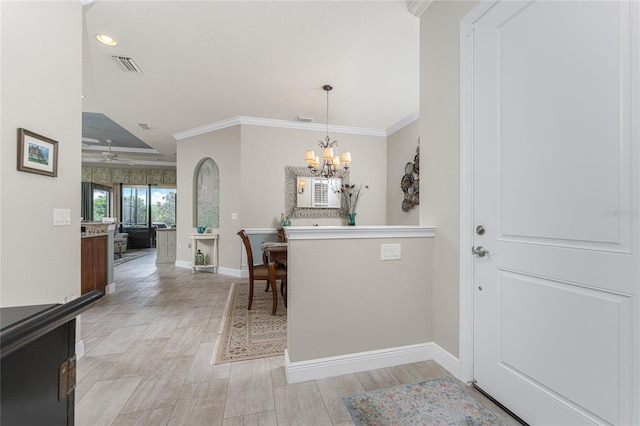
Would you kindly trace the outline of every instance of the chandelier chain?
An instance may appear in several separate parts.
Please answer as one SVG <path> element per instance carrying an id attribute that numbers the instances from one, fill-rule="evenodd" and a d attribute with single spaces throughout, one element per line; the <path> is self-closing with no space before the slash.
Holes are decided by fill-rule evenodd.
<path id="1" fill-rule="evenodd" d="M 331 89 L 327 90 L 326 91 L 327 95 L 326 100 L 326 128 L 327 138 L 329 135 L 329 90 Z"/>
<path id="2" fill-rule="evenodd" d="M 337 172 L 337 168 L 341 165 L 341 159 L 333 154 L 333 147 L 338 146 L 338 141 L 334 140 L 332 141 L 329 135 L 329 92 L 334 88 L 327 84 L 322 87 L 327 93 L 326 98 L 326 136 L 324 141 L 320 140 L 318 144 L 323 151 L 323 158 L 321 164 L 317 155 L 312 151 L 307 151 L 305 160 L 312 175 L 317 176 L 321 175 L 327 178 L 332 177 Z M 349 152 L 342 152 L 343 167 L 346 171 L 351 163 L 351 157 Z"/>

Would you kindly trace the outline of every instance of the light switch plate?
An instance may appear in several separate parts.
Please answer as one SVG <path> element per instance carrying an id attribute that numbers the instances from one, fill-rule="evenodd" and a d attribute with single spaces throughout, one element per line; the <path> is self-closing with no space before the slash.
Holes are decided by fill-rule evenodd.
<path id="1" fill-rule="evenodd" d="M 70 226 L 70 209 L 61 209 L 53 208 L 53 226 Z"/>
<path id="2" fill-rule="evenodd" d="M 401 259 L 401 244 L 381 244 L 381 255 L 380 260 L 397 260 Z"/>
<path id="3" fill-rule="evenodd" d="M 238 218 L 238 213 L 232 213 L 231 215 L 231 219 L 233 220 L 237 220 Z"/>

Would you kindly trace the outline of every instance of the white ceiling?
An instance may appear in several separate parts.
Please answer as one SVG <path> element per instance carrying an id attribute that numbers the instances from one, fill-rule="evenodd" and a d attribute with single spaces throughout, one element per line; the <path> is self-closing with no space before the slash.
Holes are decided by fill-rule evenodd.
<path id="1" fill-rule="evenodd" d="M 295 121 L 298 115 L 315 117 L 314 123 L 326 123 L 326 95 L 321 86 L 331 83 L 329 122 L 333 125 L 385 130 L 417 111 L 419 106 L 419 19 L 410 13 L 405 1 L 99 1 L 83 6 L 85 19 L 83 47 L 83 111 L 103 114 L 158 152 L 145 156 L 153 161 L 175 162 L 176 142 L 173 134 L 239 116 Z M 143 70 L 142 74 L 123 72 L 112 59 L 112 55 L 133 57 Z M 94 37 L 101 32 L 116 37 L 119 43 L 115 48 L 102 45 Z M 123 155 L 134 158 L 141 153 L 129 152 L 114 139 L 114 151 L 120 149 Z M 135 123 L 147 123 L 153 130 L 142 130 Z M 87 149 L 104 149 L 93 145 Z"/>

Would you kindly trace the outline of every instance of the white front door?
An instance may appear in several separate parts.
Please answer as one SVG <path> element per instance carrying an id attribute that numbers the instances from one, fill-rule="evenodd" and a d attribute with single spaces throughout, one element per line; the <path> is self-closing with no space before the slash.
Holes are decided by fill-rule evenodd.
<path id="1" fill-rule="evenodd" d="M 594 424 L 631 425 L 640 422 L 638 342 L 640 281 L 639 140 L 640 101 L 638 3 L 613 1 L 525 2 L 508 1 L 479 5 L 484 11 L 467 27 L 472 46 L 467 62 L 472 68 L 472 129 L 469 133 L 473 163 L 473 210 L 472 241 L 477 253 L 473 255 L 470 247 L 462 247 L 461 256 L 473 256 L 473 324 L 474 377 L 478 386 L 530 424 L 551 425 Z"/>

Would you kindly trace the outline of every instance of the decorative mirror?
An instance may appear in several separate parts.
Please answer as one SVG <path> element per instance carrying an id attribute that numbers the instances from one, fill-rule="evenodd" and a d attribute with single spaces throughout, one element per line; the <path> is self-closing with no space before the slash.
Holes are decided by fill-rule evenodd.
<path id="1" fill-rule="evenodd" d="M 297 208 L 340 208 L 341 195 L 339 191 L 341 187 L 342 181 L 340 178 L 306 177 L 298 175 L 296 188 L 297 190 Z"/>
<path id="2" fill-rule="evenodd" d="M 342 182 L 349 182 L 349 170 L 339 170 L 332 179 L 328 179 L 312 175 L 307 167 L 285 166 L 285 215 L 291 218 L 341 218 L 346 217 L 346 212 L 340 206 L 340 194 L 336 193 Z"/>

